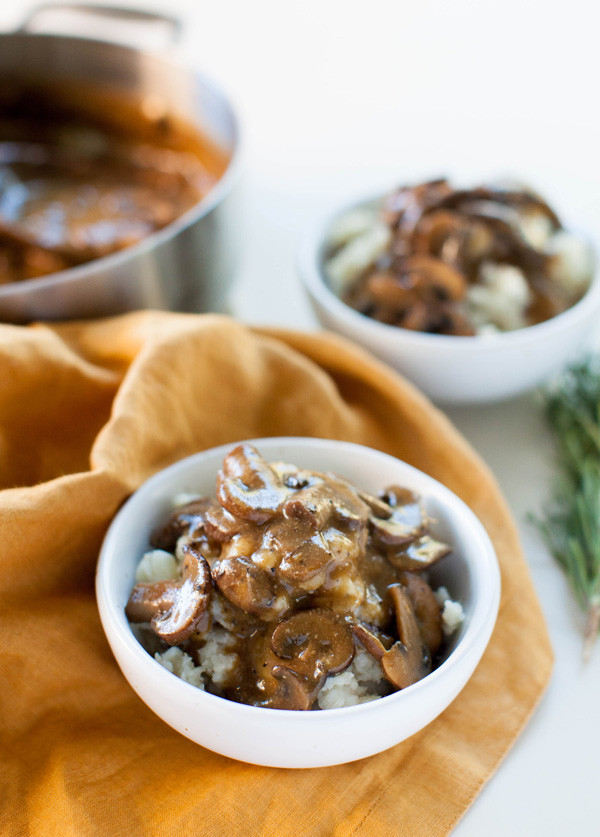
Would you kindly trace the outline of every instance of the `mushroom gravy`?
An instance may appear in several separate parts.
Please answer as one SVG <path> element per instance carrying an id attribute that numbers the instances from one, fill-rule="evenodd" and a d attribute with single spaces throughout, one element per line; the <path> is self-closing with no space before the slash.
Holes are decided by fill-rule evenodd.
<path id="1" fill-rule="evenodd" d="M 487 186 L 465 189 L 454 188 L 446 178 L 400 188 L 383 198 L 374 209 L 357 209 L 341 216 L 330 230 L 322 269 L 331 288 L 342 300 L 361 313 L 383 323 L 422 332 L 465 336 L 517 329 L 547 320 L 569 308 L 584 294 L 590 282 L 594 265 L 591 248 L 583 239 L 565 230 L 556 214 L 542 198 L 525 187 L 506 188 Z"/>
<path id="2" fill-rule="evenodd" d="M 192 127 L 178 122 L 169 115 L 166 104 L 149 96 L 137 104 L 102 90 L 74 85 L 17 87 L 5 80 L 0 86 L 0 284 L 35 278 L 79 265 L 129 247 L 175 220 L 200 201 L 213 187 L 226 170 L 228 156 Z"/>
<path id="3" fill-rule="evenodd" d="M 151 537 L 150 550 L 142 560 L 125 612 L 143 646 L 169 669 L 212 693 L 241 703 L 272 708 L 306 710 L 330 706 L 325 697 L 336 684 L 348 683 L 355 693 L 351 702 L 362 702 L 411 685 L 433 670 L 445 640 L 444 599 L 436 596 L 424 576 L 427 568 L 450 553 L 450 547 L 434 538 L 419 497 L 408 488 L 392 486 L 375 498 L 335 474 L 314 472 L 280 462 L 268 463 L 254 446 L 242 444 L 227 453 L 216 480 L 216 498 L 200 497 L 178 505 Z"/>

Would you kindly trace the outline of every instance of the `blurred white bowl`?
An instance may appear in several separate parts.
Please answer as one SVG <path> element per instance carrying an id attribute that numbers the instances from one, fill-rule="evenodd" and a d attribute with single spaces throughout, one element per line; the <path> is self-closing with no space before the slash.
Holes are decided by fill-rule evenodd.
<path id="1" fill-rule="evenodd" d="M 317 317 L 323 326 L 358 343 L 404 375 L 433 400 L 440 403 L 476 403 L 491 402 L 516 396 L 532 389 L 563 367 L 581 351 L 599 325 L 600 303 L 600 272 L 596 270 L 589 288 L 585 294 L 574 306 L 559 315 L 539 324 L 509 332 L 470 337 L 427 334 L 381 323 L 358 312 L 343 302 L 329 287 L 324 277 L 323 264 L 329 232 L 335 220 L 350 209 L 375 205 L 371 199 L 335 211 L 316 223 L 303 240 L 298 255 L 298 271 Z"/>
<path id="2" fill-rule="evenodd" d="M 358 706 L 307 712 L 270 709 L 239 704 L 202 691 L 167 671 L 136 641 L 125 615 L 125 606 L 134 582 L 135 568 L 148 547 L 150 531 L 169 514 L 175 495 L 190 491 L 213 495 L 216 475 L 225 454 L 234 447 L 234 443 L 193 455 L 156 474 L 134 493 L 115 518 L 107 534 L 97 567 L 96 592 L 102 623 L 111 648 L 126 678 L 145 703 L 170 726 L 199 744 L 231 758 L 267 766 L 297 768 L 325 766 L 349 762 L 388 749 L 426 726 L 452 702 L 474 671 L 486 647 L 496 619 L 500 593 L 500 576 L 494 549 L 481 523 L 464 503 L 441 484 L 416 469 L 380 451 L 349 443 L 309 438 L 272 438 L 252 441 L 268 460 L 282 460 L 304 467 L 338 472 L 366 491 L 376 492 L 391 484 L 407 485 L 421 494 L 426 510 L 436 522 L 433 533 L 453 545 L 453 553 L 439 562 L 432 573 L 432 584 L 446 586 L 454 599 L 461 601 L 466 617 L 442 664 L 424 679 L 399 692 Z"/>

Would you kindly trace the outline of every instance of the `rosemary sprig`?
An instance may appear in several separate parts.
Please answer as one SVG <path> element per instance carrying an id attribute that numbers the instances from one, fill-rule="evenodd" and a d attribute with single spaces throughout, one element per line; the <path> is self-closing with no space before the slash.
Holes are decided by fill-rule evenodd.
<path id="1" fill-rule="evenodd" d="M 560 476 L 555 485 L 551 501 L 544 518 L 535 521 L 551 553 L 564 570 L 578 603 L 587 615 L 584 636 L 584 659 L 588 659 L 600 631 L 600 357 L 594 356 L 571 366 L 543 396 L 546 416 L 555 439 Z"/>

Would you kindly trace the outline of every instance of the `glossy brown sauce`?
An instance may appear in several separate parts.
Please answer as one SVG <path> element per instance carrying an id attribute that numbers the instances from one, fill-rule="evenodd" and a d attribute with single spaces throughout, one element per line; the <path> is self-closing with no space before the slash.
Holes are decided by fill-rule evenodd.
<path id="1" fill-rule="evenodd" d="M 101 90 L 75 86 L 15 88 L 7 83 L 0 85 L 0 284 L 30 279 L 72 267 L 129 247 L 175 220 L 200 201 L 224 174 L 229 156 L 193 128 L 169 116 L 163 103 L 151 97 L 137 103 Z"/>
<path id="2" fill-rule="evenodd" d="M 339 476 L 304 470 L 280 463 L 267 463 L 252 445 L 241 445 L 226 455 L 217 479 L 216 501 L 205 497 L 178 508 L 152 536 L 151 546 L 184 557 L 183 580 L 136 584 L 126 607 L 130 622 L 149 623 L 164 645 L 177 645 L 194 659 L 207 640 L 212 621 L 230 632 L 229 652 L 236 655 L 238 663 L 223 683 L 207 683 L 205 688 L 231 700 L 259 706 L 288 709 L 311 709 L 328 675 L 343 671 L 351 664 L 357 648 L 366 649 L 381 665 L 388 691 L 404 687 L 426 675 L 441 644 L 441 610 L 422 572 L 451 550 L 432 536 L 419 497 L 408 489 L 393 487 L 377 498 L 361 491 Z"/>
<path id="3" fill-rule="evenodd" d="M 551 207 L 537 195 L 525 189 L 506 189 L 484 186 L 466 190 L 453 187 L 447 179 L 441 179 L 397 189 L 382 199 L 379 216 L 391 235 L 385 252 L 343 289 L 342 299 L 360 313 L 385 324 L 427 333 L 469 336 L 477 332 L 469 310 L 468 300 L 470 288 L 482 284 L 481 269 L 486 264 L 514 267 L 521 273 L 530 297 L 524 312 L 526 325 L 533 325 L 554 317 L 572 305 L 580 298 L 582 291 L 568 291 L 554 280 L 552 265 L 555 257 L 532 245 L 524 236 L 524 226 L 528 218 L 543 219 L 553 234 L 563 229 L 561 222 Z"/>

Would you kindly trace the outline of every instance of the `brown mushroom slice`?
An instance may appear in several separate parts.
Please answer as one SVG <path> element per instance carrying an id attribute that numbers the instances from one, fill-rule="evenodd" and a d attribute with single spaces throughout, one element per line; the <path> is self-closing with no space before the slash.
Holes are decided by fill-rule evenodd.
<path id="1" fill-rule="evenodd" d="M 293 710 L 307 710 L 311 708 L 322 682 L 322 678 L 317 682 L 311 681 L 296 671 L 274 653 L 271 647 L 272 628 L 266 631 L 259 629 L 248 638 L 243 659 L 246 665 L 246 672 L 241 680 L 234 699 L 246 704 L 270 708 Z"/>
<path id="2" fill-rule="evenodd" d="M 298 491 L 286 501 L 283 507 L 283 513 L 285 517 L 298 519 L 308 522 L 315 530 L 322 529 L 332 520 L 340 521 L 350 528 L 359 528 L 365 525 L 369 514 L 369 508 L 356 491 L 349 483 L 333 475 L 328 474 L 324 479 Z"/>
<path id="3" fill-rule="evenodd" d="M 464 219 L 455 213 L 447 210 L 435 210 L 423 215 L 416 225 L 412 238 L 412 242 L 414 253 L 419 254 L 440 257 L 446 242 L 451 238 L 458 241 L 465 238 L 469 230 Z"/>
<path id="4" fill-rule="evenodd" d="M 398 551 L 388 550 L 386 557 L 393 566 L 402 571 L 417 572 L 426 569 L 451 552 L 451 547 L 447 544 L 433 538 L 427 534 L 416 538 Z"/>
<path id="5" fill-rule="evenodd" d="M 299 468 L 286 462 L 270 462 L 270 467 L 284 486 L 295 491 L 302 489 L 323 481 L 323 474 L 305 469 Z"/>
<path id="6" fill-rule="evenodd" d="M 276 625 L 269 635 L 256 634 L 250 641 L 249 655 L 254 673 L 259 675 L 254 687 L 242 691 L 243 702 L 266 707 L 293 710 L 307 710 L 311 708 L 328 674 L 338 673 L 349 665 L 354 655 L 354 643 L 349 628 L 331 612 L 326 609 L 315 608 L 296 612 Z"/>
<path id="7" fill-rule="evenodd" d="M 348 627 L 330 611 L 323 609 L 311 609 L 294 613 L 276 626 L 271 637 L 271 649 L 287 668 L 315 683 L 321 680 L 324 676 L 342 671 L 351 663 L 355 652 L 355 648 L 351 633 Z"/>
<path id="8" fill-rule="evenodd" d="M 463 209 L 468 205 L 474 202 L 487 202 L 491 204 L 498 204 L 526 211 L 537 210 L 547 217 L 551 222 L 555 229 L 560 228 L 561 222 L 555 213 L 550 207 L 540 196 L 528 189 L 507 189 L 496 186 L 482 186 L 468 190 L 455 190 L 441 200 L 439 207 Z"/>
<path id="9" fill-rule="evenodd" d="M 326 571 L 333 559 L 332 555 L 320 533 L 315 533 L 294 549 L 285 554 L 278 568 L 278 575 L 284 580 L 294 585 L 301 585 L 322 574 Z"/>
<path id="10" fill-rule="evenodd" d="M 382 270 L 371 273 L 364 281 L 364 289 L 372 301 L 379 306 L 395 310 L 402 310 L 415 303 L 414 291 L 409 282 L 405 281 L 405 273 L 398 274 L 390 270 Z"/>
<path id="11" fill-rule="evenodd" d="M 268 622 L 274 621 L 281 617 L 289 608 L 289 600 L 284 591 L 278 591 L 272 578 L 248 557 L 243 555 L 233 555 L 221 559 L 213 566 L 212 573 L 213 581 L 224 597 L 246 613 L 256 616 Z"/>
<path id="12" fill-rule="evenodd" d="M 384 547 L 395 546 L 402 546 L 421 536 L 425 532 L 427 521 L 422 509 L 419 496 L 415 493 L 408 489 L 392 486 L 383 493 L 382 500 L 387 503 L 390 508 L 390 514 L 386 519 L 373 513 L 368 520 L 372 536 L 375 543 Z"/>
<path id="13" fill-rule="evenodd" d="M 204 527 L 207 535 L 211 538 L 219 543 L 223 543 L 232 539 L 235 535 L 239 533 L 246 524 L 231 514 L 214 501 L 207 507 L 204 518 Z"/>
<path id="14" fill-rule="evenodd" d="M 471 221 L 484 223 L 493 234 L 493 240 L 486 258 L 493 262 L 504 262 L 517 266 L 528 276 L 532 274 L 546 274 L 550 256 L 546 254 L 536 250 L 524 241 L 519 231 L 515 229 L 502 219 L 477 213 L 473 213 L 467 216 Z"/>
<path id="15" fill-rule="evenodd" d="M 185 557 L 183 562 L 181 579 L 149 583 L 139 583 L 133 588 L 126 606 L 126 615 L 131 622 L 150 622 L 153 631 L 170 645 L 178 645 L 190 637 L 192 633 L 206 631 L 209 626 L 209 607 L 212 584 L 209 566 L 203 556 L 191 543 L 184 547 Z"/>
<path id="16" fill-rule="evenodd" d="M 420 629 L 413 605 L 407 590 L 400 585 L 393 585 L 389 588 L 392 599 L 397 623 L 398 639 L 391 648 L 384 653 L 381 659 L 382 668 L 387 679 L 400 690 L 419 681 L 431 671 L 431 658 L 424 644 Z"/>
<path id="17" fill-rule="evenodd" d="M 433 256 L 421 254 L 416 254 L 407 257 L 403 260 L 402 269 L 406 274 L 410 274 L 412 287 L 419 292 L 419 295 L 437 299 L 461 300 L 464 296 L 466 291 L 466 280 L 460 272 L 450 265 Z"/>
<path id="18" fill-rule="evenodd" d="M 367 652 L 375 659 L 380 662 L 386 651 L 386 649 L 381 640 L 364 625 L 361 623 L 353 623 L 351 627 L 352 632 L 356 638 Z"/>
<path id="19" fill-rule="evenodd" d="M 153 548 L 174 552 L 177 541 L 180 537 L 194 531 L 203 526 L 205 513 L 215 501 L 203 497 L 191 501 L 175 508 L 165 523 L 161 526 L 154 530 L 150 538 L 150 543 Z"/>
<path id="20" fill-rule="evenodd" d="M 412 602 L 423 639 L 432 657 L 438 650 L 442 641 L 442 626 L 441 609 L 429 584 L 420 576 L 411 572 L 405 572 L 402 577 L 402 581 L 406 586 L 409 595 Z"/>
<path id="21" fill-rule="evenodd" d="M 223 627 L 232 634 L 239 638 L 246 638 L 254 634 L 259 630 L 264 627 L 264 623 L 259 618 L 244 611 L 235 605 L 222 594 L 216 586 L 214 586 L 212 595 L 211 608 L 211 613 L 213 622 Z"/>
<path id="22" fill-rule="evenodd" d="M 384 500 L 360 489 L 357 492 L 359 496 L 367 505 L 374 515 L 383 519 L 389 518 L 392 514 L 392 510 L 389 503 Z"/>
<path id="23" fill-rule="evenodd" d="M 382 207 L 382 217 L 392 228 L 396 227 L 404 234 L 411 234 L 420 217 L 427 211 L 439 206 L 447 196 L 452 194 L 452 188 L 446 179 L 441 178 L 411 187 L 402 187 L 386 197 Z"/>
<path id="24" fill-rule="evenodd" d="M 270 466 L 254 446 L 247 444 L 242 444 L 233 449 L 223 460 L 223 465 L 217 476 L 217 500 L 233 516 L 256 523 L 260 525 L 274 517 L 282 503 L 290 496 L 292 490 L 283 484 L 280 477 Z"/>
<path id="25" fill-rule="evenodd" d="M 310 710 L 316 694 L 315 689 L 310 686 L 306 679 L 291 669 L 284 666 L 274 666 L 271 671 L 273 677 L 277 683 L 277 688 L 261 705 L 269 708 L 306 711 Z"/>

